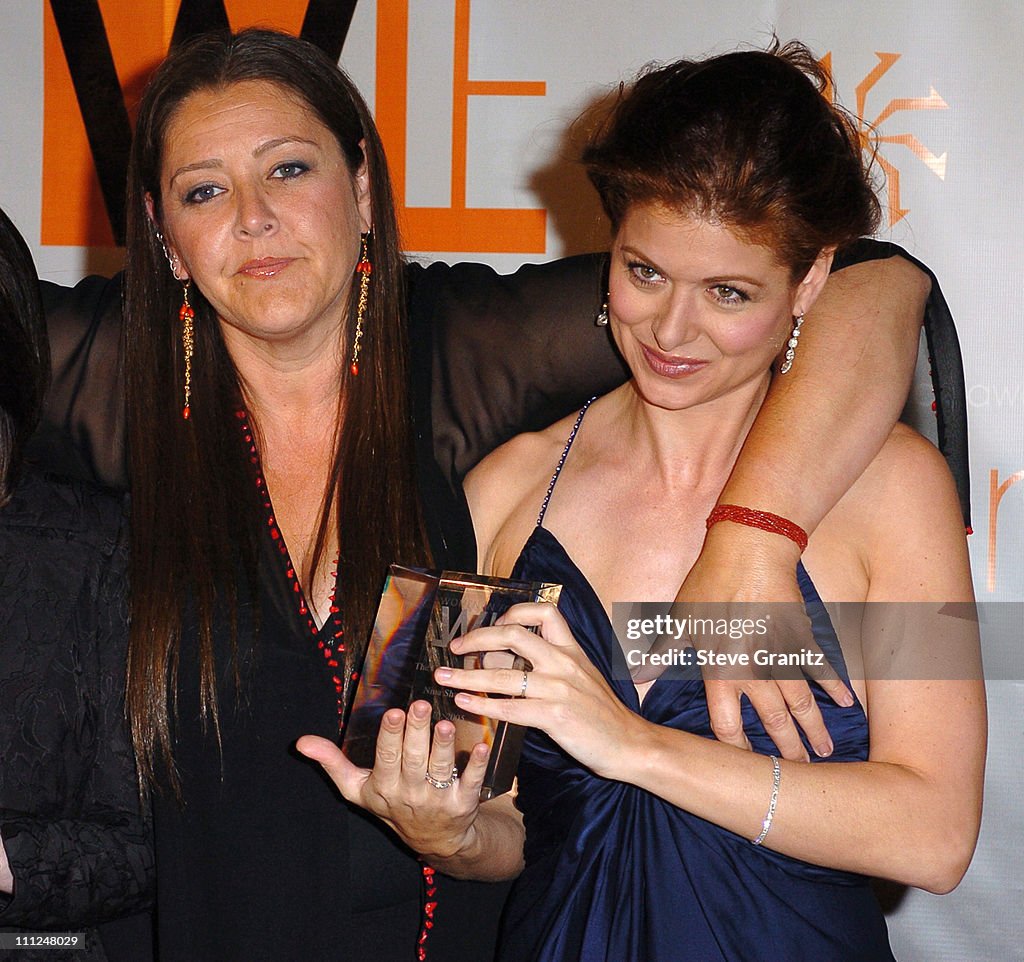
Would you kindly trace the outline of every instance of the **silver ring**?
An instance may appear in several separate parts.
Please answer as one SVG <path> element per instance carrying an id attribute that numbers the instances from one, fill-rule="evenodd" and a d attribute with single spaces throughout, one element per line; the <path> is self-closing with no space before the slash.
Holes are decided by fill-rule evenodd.
<path id="1" fill-rule="evenodd" d="M 425 774 L 425 780 L 435 788 L 443 790 L 452 787 L 458 781 L 459 777 L 458 769 L 453 767 L 450 777 L 446 780 L 440 780 L 436 779 L 428 773 Z"/>
<path id="2" fill-rule="evenodd" d="M 526 696 L 527 689 L 529 676 L 527 671 L 523 669 L 523 676 L 522 680 L 521 689 L 517 697 L 522 698 Z"/>

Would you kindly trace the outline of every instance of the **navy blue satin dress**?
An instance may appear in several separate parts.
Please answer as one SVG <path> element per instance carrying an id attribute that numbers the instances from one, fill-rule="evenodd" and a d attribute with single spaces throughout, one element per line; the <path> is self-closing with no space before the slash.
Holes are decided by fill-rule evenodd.
<path id="1" fill-rule="evenodd" d="M 866 877 L 816 866 L 773 852 L 687 812 L 642 789 L 594 775 L 540 731 L 529 730 L 520 766 L 518 803 L 526 824 L 525 870 L 515 885 L 504 919 L 500 958 L 508 962 L 585 960 L 589 962 L 714 962 L 720 960 L 847 962 L 892 960 L 884 918 Z M 667 672 L 655 681 L 641 704 L 607 614 L 591 586 L 553 534 L 538 523 L 521 554 L 512 577 L 563 583 L 560 609 L 584 650 L 622 701 L 649 721 L 712 738 L 703 682 Z M 868 753 L 868 725 L 861 704 L 842 709 L 812 686 L 835 746 L 829 762 L 866 760 Z M 848 680 L 837 637 L 811 581 L 801 565 L 797 573 L 817 642 L 841 676 Z M 743 722 L 754 752 L 778 753 L 745 699 Z"/>

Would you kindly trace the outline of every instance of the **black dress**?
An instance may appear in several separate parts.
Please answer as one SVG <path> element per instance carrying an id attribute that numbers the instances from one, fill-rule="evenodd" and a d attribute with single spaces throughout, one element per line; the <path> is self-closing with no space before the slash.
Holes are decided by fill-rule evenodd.
<path id="1" fill-rule="evenodd" d="M 277 959 L 408 961 L 415 958 L 423 885 L 420 865 L 381 824 L 343 803 L 314 766 L 296 756 L 291 745 L 302 733 L 333 735 L 337 729 L 337 704 L 316 641 L 298 612 L 270 535 L 265 538 L 258 598 L 242 598 L 239 638 L 247 637 L 255 604 L 259 604 L 259 647 L 242 651 L 242 698 L 237 700 L 222 652 L 216 662 L 224 673 L 221 696 L 222 751 L 198 723 L 196 660 L 183 639 L 177 751 L 186 802 L 183 808 L 163 797 L 155 805 L 161 962 Z M 539 429 L 624 381 L 626 373 L 594 319 L 603 298 L 602 259 L 586 255 L 501 276 L 480 265 L 409 267 L 412 392 L 418 478 L 433 555 L 439 566 L 476 569 L 474 534 L 460 483 L 466 471 L 499 444 L 523 430 Z M 55 390 L 39 442 L 59 465 L 124 485 L 123 416 L 116 391 L 119 283 L 90 278 L 71 290 L 50 286 L 44 289 L 55 357 Z M 506 886 L 439 879 L 435 920 L 427 945 L 429 959 L 483 962 L 490 958 Z"/>
<path id="2" fill-rule="evenodd" d="M 153 800 L 158 873 L 157 924 L 161 960 L 373 960 L 408 962 L 416 957 L 424 890 L 422 866 L 381 823 L 344 803 L 315 766 L 295 753 L 292 745 L 301 734 L 337 734 L 336 696 L 305 618 L 301 617 L 270 531 L 264 539 L 257 597 L 242 597 L 240 607 L 242 694 L 237 698 L 225 646 L 214 655 L 221 672 L 221 745 L 199 722 L 196 636 L 187 630 L 183 639 L 175 745 L 185 804 L 158 793 Z M 580 257 L 558 267 L 525 268 L 512 282 L 481 266 L 410 268 L 412 384 L 418 475 L 434 559 L 441 565 L 473 569 L 476 562 L 471 522 L 458 480 L 480 457 L 527 425 L 547 423 L 551 404 L 571 407 L 595 382 L 606 391 L 624 376 L 603 332 L 591 323 L 601 298 L 600 260 Z M 90 277 L 72 289 L 43 286 L 54 356 L 54 389 L 34 449 L 59 468 L 123 486 L 123 414 L 118 399 L 119 282 Z M 438 876 L 434 922 L 426 946 L 429 959 L 481 962 L 491 956 L 507 885 L 462 882 Z M 553 349 L 530 383 L 518 375 L 546 350 L 540 330 L 575 307 L 579 328 Z M 539 329 L 525 341 L 527 305 L 532 305 Z M 490 325 L 477 324 L 481 296 L 491 304 Z M 260 627 L 258 645 L 246 648 L 257 606 Z M 226 624 L 214 633 L 219 643 L 229 638 Z M 575 387 L 558 369 L 577 373 Z"/>
<path id="3" fill-rule="evenodd" d="M 147 823 L 141 815 L 123 703 L 127 610 L 124 529 L 121 501 L 83 484 L 45 478 L 29 473 L 18 485 L 13 500 L 0 511 L 0 828 L 15 881 L 14 896 L 0 896 L 0 932 L 86 931 L 86 951 L 14 950 L 0 956 L 23 962 L 33 959 L 136 960 L 148 959 L 149 921 L 144 913 L 152 902 L 153 860 Z"/>

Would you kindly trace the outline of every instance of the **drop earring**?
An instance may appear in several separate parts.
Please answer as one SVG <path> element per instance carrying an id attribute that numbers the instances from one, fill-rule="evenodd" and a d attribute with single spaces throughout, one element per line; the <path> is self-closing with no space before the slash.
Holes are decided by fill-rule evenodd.
<path id="1" fill-rule="evenodd" d="M 595 326 L 602 327 L 607 326 L 609 322 L 608 305 L 608 296 L 607 293 L 602 304 L 600 312 L 595 316 L 594 321 Z"/>
<path id="2" fill-rule="evenodd" d="M 790 338 L 788 341 L 784 360 L 780 368 L 780 373 L 785 374 L 791 369 L 795 356 L 795 352 L 799 342 L 800 330 L 804 320 L 804 314 L 802 313 L 794 318 L 794 327 Z"/>
<path id="3" fill-rule="evenodd" d="M 359 359 L 363 329 L 363 322 L 368 301 L 370 276 L 372 272 L 372 265 L 369 259 L 368 244 L 371 232 L 366 232 L 361 235 L 361 248 L 360 259 L 356 266 L 356 271 L 360 276 L 360 284 L 355 333 L 353 342 L 352 357 L 350 365 L 350 371 L 353 376 L 359 376 Z"/>
<path id="4" fill-rule="evenodd" d="M 182 412 L 183 420 L 190 420 L 191 365 L 194 346 L 194 330 L 193 325 L 194 311 L 189 302 L 189 293 L 190 281 L 185 281 L 183 287 L 183 303 L 179 311 L 179 316 L 182 326 L 182 342 L 184 362 L 184 402 Z"/>

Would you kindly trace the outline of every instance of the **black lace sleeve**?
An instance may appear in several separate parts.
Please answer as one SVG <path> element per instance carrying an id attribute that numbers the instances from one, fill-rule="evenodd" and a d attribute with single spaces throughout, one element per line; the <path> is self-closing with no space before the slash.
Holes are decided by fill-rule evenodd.
<path id="1" fill-rule="evenodd" d="M 527 265 L 510 275 L 501 275 L 480 264 L 414 266 L 410 268 L 410 313 L 416 359 L 418 340 L 431 339 L 431 414 L 435 453 L 442 471 L 455 482 L 496 446 L 525 430 L 537 430 L 577 407 L 591 395 L 605 393 L 624 380 L 628 373 L 613 349 L 606 329 L 593 324 L 602 304 L 604 288 L 604 255 L 583 255 L 541 265 Z"/>
<path id="2" fill-rule="evenodd" d="M 429 423 L 437 464 L 447 484 L 455 484 L 490 451 L 519 432 L 544 427 L 578 407 L 588 396 L 605 393 L 626 378 L 626 370 L 612 348 L 606 329 L 593 325 L 605 292 L 605 257 L 595 253 L 522 268 L 508 276 L 478 264 L 409 266 L 410 324 L 413 339 L 414 393 L 430 410 L 417 412 L 421 424 Z M 124 413 L 119 380 L 120 280 L 91 277 L 71 289 L 44 283 L 44 296 L 54 358 L 54 384 L 32 453 L 46 466 L 122 488 L 126 483 L 124 460 Z M 933 279 L 933 291 L 926 310 L 925 327 L 933 362 L 943 369 L 935 384 L 940 415 L 940 444 L 955 475 L 966 514 L 968 502 L 966 425 L 960 356 L 952 321 L 933 274 L 915 260 Z M 833 270 L 878 257 L 909 256 L 898 246 L 864 239 L 836 258 Z"/>
<path id="3" fill-rule="evenodd" d="M 429 397 L 433 446 L 438 466 L 452 488 L 486 454 L 519 432 L 539 429 L 578 408 L 589 396 L 607 393 L 628 375 L 614 350 L 606 329 L 594 325 L 606 288 L 604 255 L 585 255 L 538 265 L 526 265 L 512 275 L 499 275 L 488 267 L 473 264 L 410 266 L 411 318 L 416 366 L 413 379 L 429 377 L 429 390 L 419 390 L 420 398 Z M 832 270 L 869 260 L 903 255 L 931 276 L 932 288 L 924 319 L 939 420 L 938 441 L 957 482 L 966 518 L 969 514 L 969 482 L 962 364 L 952 319 L 933 273 L 896 245 L 864 239 L 846 249 L 836 259 Z M 421 370 L 429 357 L 430 372 Z"/>
<path id="4" fill-rule="evenodd" d="M 91 276 L 70 288 L 44 282 L 42 288 L 52 359 L 52 381 L 41 423 L 29 449 L 29 457 L 45 469 L 122 490 L 127 486 L 125 456 L 125 415 L 119 358 L 121 326 L 121 275 L 111 279 Z"/>
<path id="5" fill-rule="evenodd" d="M 139 801 L 133 756 L 124 713 L 125 656 L 127 624 L 125 531 L 119 504 L 86 487 L 28 479 L 6 509 L 0 539 L 5 569 L 20 577 L 16 590 L 6 578 L 2 584 L 4 640 L 8 648 L 0 662 L 0 742 L 3 746 L 0 779 L 0 830 L 15 881 L 13 895 L 0 902 L 0 925 L 36 928 L 90 926 L 147 908 L 151 904 L 154 873 L 150 826 Z"/>

